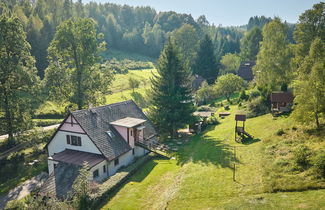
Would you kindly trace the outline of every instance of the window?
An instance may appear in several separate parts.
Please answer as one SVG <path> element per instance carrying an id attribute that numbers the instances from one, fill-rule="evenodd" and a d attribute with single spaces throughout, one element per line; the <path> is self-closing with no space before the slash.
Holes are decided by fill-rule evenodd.
<path id="1" fill-rule="evenodd" d="M 66 135 L 67 144 L 71 144 L 70 137 L 70 135 Z"/>
<path id="2" fill-rule="evenodd" d="M 135 155 L 135 149 L 133 147 L 132 152 L 132 154 Z"/>
<path id="3" fill-rule="evenodd" d="M 103 168 L 103 172 L 106 173 L 106 165 L 104 165 Z"/>
<path id="4" fill-rule="evenodd" d="M 97 178 L 99 175 L 99 170 L 97 168 L 94 172 L 93 170 L 93 178 Z"/>
<path id="5" fill-rule="evenodd" d="M 81 146 L 81 137 L 76 136 L 72 136 L 70 137 L 71 139 L 71 144 L 75 146 Z"/>
<path id="6" fill-rule="evenodd" d="M 119 159 L 118 158 L 114 160 L 114 166 L 117 166 L 119 163 Z"/>
<path id="7" fill-rule="evenodd" d="M 131 130 L 130 136 L 133 136 L 133 131 Z"/>
<path id="8" fill-rule="evenodd" d="M 54 164 L 54 169 L 58 167 L 56 166 L 59 164 Z"/>
<path id="9" fill-rule="evenodd" d="M 111 132 L 113 131 L 107 131 L 107 134 L 111 137 L 109 138 L 114 138 L 116 136 Z"/>

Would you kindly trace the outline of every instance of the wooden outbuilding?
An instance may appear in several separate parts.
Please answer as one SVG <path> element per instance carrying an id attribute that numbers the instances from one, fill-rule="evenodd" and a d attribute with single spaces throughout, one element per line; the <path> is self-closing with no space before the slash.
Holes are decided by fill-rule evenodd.
<path id="1" fill-rule="evenodd" d="M 271 112 L 274 113 L 280 113 L 287 112 L 291 111 L 291 108 L 293 104 L 294 97 L 292 93 L 290 92 L 273 92 L 271 95 Z"/>

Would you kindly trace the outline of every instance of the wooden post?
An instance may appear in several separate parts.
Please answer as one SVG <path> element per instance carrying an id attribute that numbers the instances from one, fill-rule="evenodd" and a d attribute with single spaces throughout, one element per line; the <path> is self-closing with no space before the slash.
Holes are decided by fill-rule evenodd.
<path id="1" fill-rule="evenodd" d="M 233 165 L 233 181 L 236 181 L 235 177 L 235 173 L 236 169 L 235 166 L 235 162 Z"/>
<path id="2" fill-rule="evenodd" d="M 235 172 L 236 174 L 236 168 L 235 163 L 236 165 L 236 148 L 234 145 L 234 158 L 233 162 L 234 160 L 233 169 L 233 181 L 236 181 Z"/>

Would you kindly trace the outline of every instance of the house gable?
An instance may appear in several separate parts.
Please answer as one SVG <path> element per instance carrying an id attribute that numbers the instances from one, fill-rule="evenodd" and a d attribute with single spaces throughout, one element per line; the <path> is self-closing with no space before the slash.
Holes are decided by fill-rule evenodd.
<path id="1" fill-rule="evenodd" d="M 65 119 L 65 120 L 59 128 L 60 131 L 74 132 L 76 133 L 85 134 L 84 130 L 83 130 L 79 124 L 71 114 Z"/>
<path id="2" fill-rule="evenodd" d="M 62 152 L 66 149 L 76 150 L 81 151 L 98 154 L 102 154 L 96 146 L 89 137 L 85 134 L 78 133 L 66 131 L 58 130 L 50 142 L 47 147 L 48 149 L 48 155 L 51 156 L 56 153 Z M 80 137 L 81 145 L 82 146 L 72 145 L 71 142 L 71 136 L 73 136 Z M 67 140 L 67 136 L 70 136 L 70 144 L 68 144 Z"/>

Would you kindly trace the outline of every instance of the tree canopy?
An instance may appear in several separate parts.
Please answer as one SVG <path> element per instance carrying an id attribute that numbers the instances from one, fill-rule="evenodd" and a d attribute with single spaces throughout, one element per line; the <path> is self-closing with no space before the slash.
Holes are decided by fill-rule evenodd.
<path id="1" fill-rule="evenodd" d="M 257 77 L 257 82 L 259 86 L 263 87 L 267 86 L 274 90 L 281 86 L 290 82 L 291 74 L 290 62 L 291 58 L 291 52 L 288 41 L 286 27 L 279 18 L 275 18 L 275 19 L 264 26 L 263 31 L 263 39 L 257 58 L 256 66 L 253 68 Z"/>
<path id="2" fill-rule="evenodd" d="M 77 105 L 79 110 L 91 103 L 96 104 L 103 96 L 103 94 L 107 89 L 112 79 L 112 73 L 107 69 L 102 67 L 98 64 L 99 58 L 99 52 L 105 48 L 105 42 L 98 43 L 97 36 L 98 36 L 95 23 L 92 19 L 80 18 L 68 20 L 60 24 L 52 41 L 49 48 L 49 56 L 50 64 L 47 70 L 45 79 L 46 85 L 49 89 L 51 96 L 59 101 L 66 101 Z"/>
<path id="3" fill-rule="evenodd" d="M 220 60 L 222 66 L 220 74 L 224 74 L 231 73 L 236 74 L 238 71 L 240 64 L 241 59 L 238 55 L 234 54 L 231 54 L 229 53 L 225 55 L 221 58 L 221 62 Z"/>
<path id="4" fill-rule="evenodd" d="M 262 37 L 262 32 L 258 27 L 254 27 L 251 31 L 247 32 L 243 38 L 241 39 L 240 48 L 240 55 L 243 61 L 256 61 L 256 57 L 259 51 L 260 45 L 261 40 L 262 42 L 263 35 Z"/>
<path id="5" fill-rule="evenodd" d="M 23 29 L 23 26 L 18 18 L 14 16 L 10 17 L 3 15 L 0 18 L 0 96 L 0 129 L 9 135 L 9 140 L 14 139 L 14 134 L 20 131 L 25 130 L 31 126 L 31 115 L 33 107 L 32 105 L 35 101 L 39 83 L 39 79 L 37 76 L 37 71 L 35 67 L 35 61 L 30 52 L 31 48 L 26 39 L 26 34 Z"/>
<path id="6" fill-rule="evenodd" d="M 217 93 L 218 94 L 225 97 L 229 102 L 231 94 L 236 93 L 234 92 L 239 91 L 244 88 L 244 80 L 240 77 L 236 75 L 232 74 L 226 74 L 219 77 L 218 78 L 215 84 L 215 88 Z"/>

